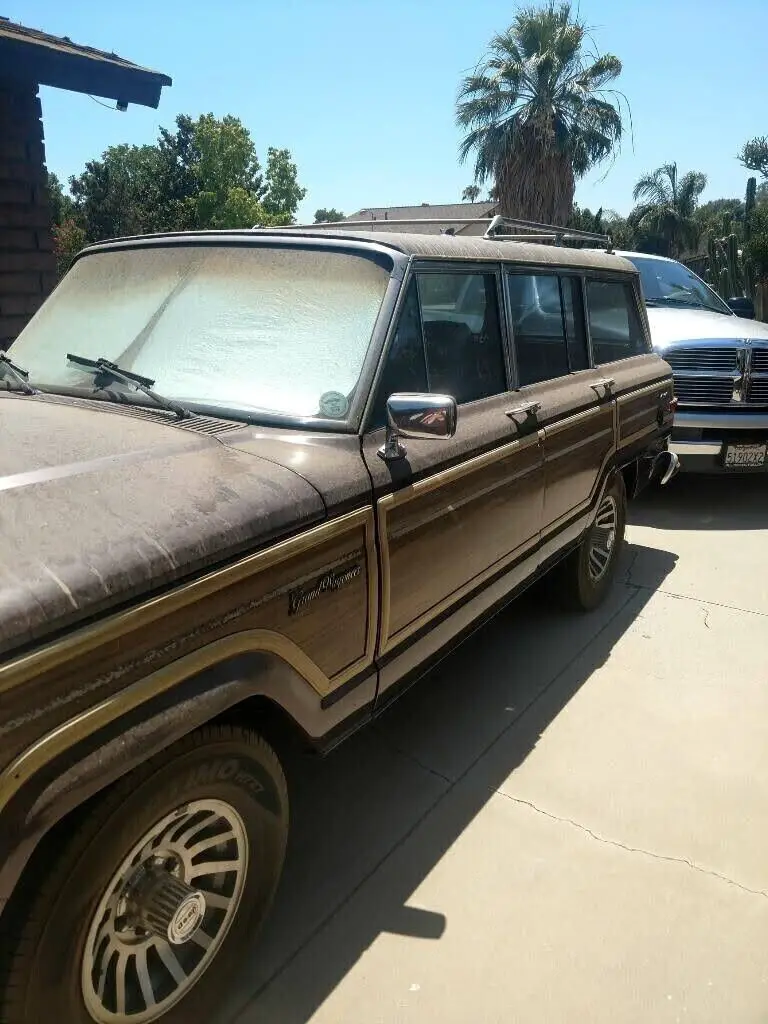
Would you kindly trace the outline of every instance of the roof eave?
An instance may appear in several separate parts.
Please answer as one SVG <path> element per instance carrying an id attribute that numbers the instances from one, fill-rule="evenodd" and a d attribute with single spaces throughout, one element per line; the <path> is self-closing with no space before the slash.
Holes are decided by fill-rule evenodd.
<path id="1" fill-rule="evenodd" d="M 132 65 L 108 61 L 101 57 L 63 51 L 20 39 L 0 39 L 0 65 L 4 76 L 34 82 L 43 85 L 113 99 L 122 105 L 131 103 L 154 108 L 158 107 L 163 86 L 173 85 L 169 76 Z"/>

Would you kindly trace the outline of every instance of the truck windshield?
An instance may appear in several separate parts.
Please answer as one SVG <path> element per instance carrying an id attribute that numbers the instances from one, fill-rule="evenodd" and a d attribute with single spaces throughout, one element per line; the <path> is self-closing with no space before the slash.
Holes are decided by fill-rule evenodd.
<path id="1" fill-rule="evenodd" d="M 123 369 L 153 380 L 156 391 L 186 407 L 212 408 L 258 420 L 258 413 L 287 418 L 322 417 L 344 421 L 362 369 L 390 273 L 372 258 L 337 251 L 305 248 L 184 244 L 107 250 L 81 257 L 15 342 L 8 354 L 29 372 L 29 383 L 40 390 L 108 397 L 103 390 L 94 392 L 94 375 L 66 358 L 68 353 L 111 361 Z M 124 388 L 126 400 L 144 402 L 146 397 Z"/>
<path id="2" fill-rule="evenodd" d="M 707 284 L 680 262 L 638 257 L 633 255 L 627 257 L 636 267 L 640 273 L 644 297 L 648 306 L 661 305 L 676 308 L 701 308 L 727 315 L 733 315 L 731 310 Z"/>

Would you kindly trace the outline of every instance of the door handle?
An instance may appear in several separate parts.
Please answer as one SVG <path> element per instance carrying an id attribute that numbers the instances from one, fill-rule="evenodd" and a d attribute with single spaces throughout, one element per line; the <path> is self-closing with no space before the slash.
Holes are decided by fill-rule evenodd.
<path id="1" fill-rule="evenodd" d="M 541 404 L 537 402 L 530 402 L 507 410 L 506 409 L 505 414 L 508 418 L 513 420 L 517 417 L 533 417 L 541 410 Z"/>
<path id="2" fill-rule="evenodd" d="M 590 386 L 599 398 L 600 396 L 600 390 L 602 388 L 603 396 L 607 396 L 607 395 L 615 384 L 615 379 L 611 378 L 605 378 L 594 382 Z"/>

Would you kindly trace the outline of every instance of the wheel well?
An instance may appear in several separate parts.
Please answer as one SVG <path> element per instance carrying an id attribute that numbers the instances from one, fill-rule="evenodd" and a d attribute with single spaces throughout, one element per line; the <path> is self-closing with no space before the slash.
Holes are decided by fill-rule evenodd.
<path id="1" fill-rule="evenodd" d="M 252 730 L 258 733 L 270 744 L 281 759 L 298 754 L 311 752 L 313 748 L 310 739 L 296 722 L 283 708 L 267 697 L 259 695 L 247 698 L 229 708 L 213 719 L 211 724 L 221 724 L 238 725 Z"/>
<path id="2" fill-rule="evenodd" d="M 290 784 L 295 767 L 303 759 L 315 755 L 311 741 L 293 718 L 271 699 L 255 695 L 232 706 L 205 724 L 221 724 L 236 725 L 255 731 L 267 741 L 277 755 Z M 103 787 L 67 812 L 44 833 L 29 854 L 29 858 L 17 880 L 10 898 L 0 919 L 5 923 L 28 895 L 29 889 L 44 872 L 46 863 L 81 819 L 87 817 L 89 810 L 108 794 L 120 781 L 121 777 Z M 194 732 L 198 725 L 189 731 Z"/>

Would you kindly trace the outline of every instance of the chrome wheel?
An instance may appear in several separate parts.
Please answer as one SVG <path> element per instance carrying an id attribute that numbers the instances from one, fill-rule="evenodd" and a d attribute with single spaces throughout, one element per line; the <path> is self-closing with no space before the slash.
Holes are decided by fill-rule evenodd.
<path id="1" fill-rule="evenodd" d="M 147 1024 L 160 1018 L 190 990 L 211 963 L 231 925 L 241 899 L 248 866 L 248 842 L 242 818 L 234 808 L 221 800 L 200 800 L 189 803 L 164 817 L 135 844 L 111 879 L 99 903 L 88 932 L 82 960 L 81 983 L 84 1003 L 92 1019 L 100 1024 Z"/>
<path id="2" fill-rule="evenodd" d="M 591 531 L 588 544 L 588 569 L 591 582 L 598 582 L 605 574 L 611 562 L 615 546 L 618 528 L 618 506 L 616 500 L 611 494 L 604 498 L 599 507 L 595 521 Z"/>

